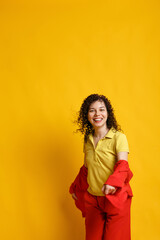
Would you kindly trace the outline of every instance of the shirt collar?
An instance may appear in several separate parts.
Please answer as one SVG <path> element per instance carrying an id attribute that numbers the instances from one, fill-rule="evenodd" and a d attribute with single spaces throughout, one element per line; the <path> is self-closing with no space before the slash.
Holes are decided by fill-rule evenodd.
<path id="1" fill-rule="evenodd" d="M 107 134 L 103 137 L 103 139 L 106 138 L 113 138 L 114 135 L 116 131 L 117 130 L 113 127 L 111 127 Z M 90 140 L 93 140 L 93 136 L 91 132 L 88 136 Z"/>
<path id="2" fill-rule="evenodd" d="M 111 127 L 111 128 L 108 132 L 104 137 L 105 138 L 113 138 L 114 135 L 116 131 L 114 127 Z"/>

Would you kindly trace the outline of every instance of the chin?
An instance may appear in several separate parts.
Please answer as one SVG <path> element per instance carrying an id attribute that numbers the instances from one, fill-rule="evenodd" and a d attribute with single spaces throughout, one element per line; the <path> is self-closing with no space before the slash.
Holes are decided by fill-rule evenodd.
<path id="1" fill-rule="evenodd" d="M 95 124 L 92 126 L 97 127 L 101 127 L 105 124 Z"/>

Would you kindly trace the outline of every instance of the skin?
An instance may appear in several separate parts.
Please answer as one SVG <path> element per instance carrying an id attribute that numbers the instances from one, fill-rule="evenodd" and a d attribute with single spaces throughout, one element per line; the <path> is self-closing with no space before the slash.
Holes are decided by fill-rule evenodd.
<path id="1" fill-rule="evenodd" d="M 103 138 L 107 133 L 109 130 L 106 122 L 108 117 L 108 113 L 104 102 L 102 101 L 95 101 L 90 105 L 88 113 L 88 120 L 92 125 L 94 129 L 94 134 L 93 138 L 95 146 L 95 148 L 99 140 Z M 116 192 L 116 188 L 112 186 L 105 184 L 104 184 L 102 188 L 102 192 L 107 195 L 108 194 L 113 194 Z M 122 159 L 128 161 L 128 152 L 120 152 L 118 153 L 117 154 L 117 159 L 118 161 Z M 78 200 L 74 192 L 72 195 L 73 199 Z M 96 119 L 101 119 L 100 121 L 96 121 Z"/>

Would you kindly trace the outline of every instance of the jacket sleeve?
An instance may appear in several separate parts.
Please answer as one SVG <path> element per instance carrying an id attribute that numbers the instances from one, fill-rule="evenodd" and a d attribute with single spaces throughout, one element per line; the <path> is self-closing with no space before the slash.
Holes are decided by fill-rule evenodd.
<path id="1" fill-rule="evenodd" d="M 116 164 L 115 163 L 114 170 L 113 174 L 110 175 L 105 183 L 106 184 L 116 187 L 123 187 L 127 182 L 128 184 L 131 178 L 132 178 L 133 174 L 130 169 L 129 166 L 128 162 L 125 160 L 119 160 Z"/>
<path id="2" fill-rule="evenodd" d="M 106 184 L 113 186 L 117 188 L 116 192 L 113 194 L 109 194 L 105 195 L 107 199 L 111 202 L 111 204 L 118 208 L 123 208 L 123 204 L 126 200 L 129 197 L 133 197 L 132 189 L 131 188 L 129 182 L 133 176 L 133 174 L 130 169 L 129 166 L 128 162 L 124 160 L 119 160 L 115 165 L 113 174 L 110 175 L 105 183 Z"/>

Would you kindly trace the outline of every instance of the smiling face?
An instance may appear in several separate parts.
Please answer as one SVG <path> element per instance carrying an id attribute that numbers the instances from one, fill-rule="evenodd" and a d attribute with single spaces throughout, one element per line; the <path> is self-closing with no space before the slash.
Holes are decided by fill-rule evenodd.
<path id="1" fill-rule="evenodd" d="M 108 117 L 108 113 L 104 102 L 99 100 L 94 102 L 90 105 L 88 112 L 88 120 L 91 124 L 94 127 L 92 128 L 97 128 L 101 127 L 105 125 L 107 128 L 107 126 L 106 122 Z"/>

